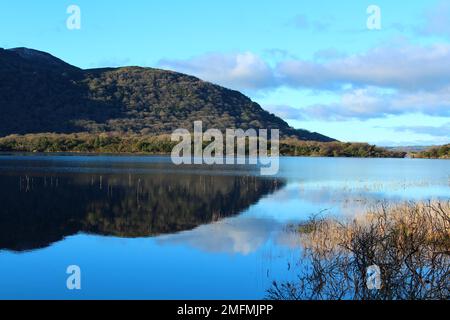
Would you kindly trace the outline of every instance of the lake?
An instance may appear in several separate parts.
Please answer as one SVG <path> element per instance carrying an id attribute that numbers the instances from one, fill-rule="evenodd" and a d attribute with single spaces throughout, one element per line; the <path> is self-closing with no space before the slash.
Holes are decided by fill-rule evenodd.
<path id="1" fill-rule="evenodd" d="M 0 299 L 263 299 L 273 281 L 293 280 L 297 276 L 293 266 L 300 257 L 299 238 L 288 227 L 303 222 L 316 214 L 342 217 L 357 215 L 380 202 L 398 203 L 408 201 L 450 199 L 450 161 L 409 159 L 281 158 L 279 175 L 272 177 L 262 177 L 255 166 L 173 166 L 168 157 L 124 156 L 4 155 L 0 159 Z M 74 264 L 81 268 L 82 290 L 68 290 L 66 268 Z"/>

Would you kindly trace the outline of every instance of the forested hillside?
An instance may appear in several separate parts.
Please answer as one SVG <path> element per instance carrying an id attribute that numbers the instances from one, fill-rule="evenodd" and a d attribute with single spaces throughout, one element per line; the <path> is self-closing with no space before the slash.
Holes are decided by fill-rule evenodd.
<path id="1" fill-rule="evenodd" d="M 282 137 L 325 142 L 335 140 L 317 133 L 294 129 L 280 118 L 264 110 L 257 104 L 239 92 L 227 89 L 184 74 L 151 68 L 127 67 L 112 69 L 100 69 L 82 70 L 46 53 L 25 48 L 0 50 L 0 135 L 39 133 L 95 133 L 109 132 L 148 135 L 167 134 L 178 128 L 191 129 L 195 120 L 203 120 L 204 129 L 211 128 L 221 129 L 230 128 L 280 129 Z"/>

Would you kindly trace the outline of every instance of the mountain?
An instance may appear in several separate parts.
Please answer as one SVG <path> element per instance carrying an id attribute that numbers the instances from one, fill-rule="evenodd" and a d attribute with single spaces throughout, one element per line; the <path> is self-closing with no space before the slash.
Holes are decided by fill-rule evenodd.
<path id="1" fill-rule="evenodd" d="M 0 49 L 0 136 L 15 134 L 37 133 L 118 132 L 125 133 L 158 134 L 170 133 L 179 128 L 192 129 L 194 120 L 202 120 L 205 128 L 216 128 L 222 130 L 229 128 L 279 129 L 282 136 L 305 140 L 326 142 L 335 140 L 320 134 L 292 128 L 282 119 L 264 110 L 256 103 L 237 91 L 227 89 L 188 75 L 159 69 L 136 67 L 93 69 L 84 70 L 71 65 L 47 53 L 27 48 Z"/>

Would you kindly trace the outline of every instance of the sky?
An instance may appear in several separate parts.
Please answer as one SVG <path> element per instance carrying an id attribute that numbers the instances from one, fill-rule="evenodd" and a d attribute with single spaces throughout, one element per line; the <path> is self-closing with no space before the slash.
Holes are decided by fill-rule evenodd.
<path id="1" fill-rule="evenodd" d="M 385 146 L 408 145 L 430 145 L 450 143 L 450 0 L 412 0 L 408 1 L 366 0 L 231 0 L 223 1 L 187 0 L 108 0 L 36 1 L 16 0 L 0 5 L 0 48 L 26 47 L 46 51 L 78 67 L 87 68 L 134 65 L 168 69 L 190 74 L 223 86 L 241 91 L 266 109 L 280 116 L 294 127 L 322 133 L 342 141 L 367 142 Z M 67 23 L 73 21 L 73 12 L 66 12 L 71 4 L 80 8 L 79 29 L 68 28 Z M 379 8 L 379 17 L 369 10 L 369 6 Z"/>

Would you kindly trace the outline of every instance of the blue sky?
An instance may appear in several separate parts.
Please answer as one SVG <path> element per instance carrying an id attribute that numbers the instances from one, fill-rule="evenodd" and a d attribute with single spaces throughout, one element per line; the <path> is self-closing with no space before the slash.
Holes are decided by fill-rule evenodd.
<path id="1" fill-rule="evenodd" d="M 382 145 L 414 145 L 450 143 L 450 11 L 450 0 L 373 1 L 355 0 L 338 1 L 264 0 L 233 0 L 221 1 L 187 0 L 116 1 L 94 0 L 52 1 L 32 1 L 17 0 L 1 7 L 0 14 L 0 47 L 8 48 L 22 46 L 46 51 L 74 65 L 85 68 L 132 65 L 166 68 L 196 75 L 206 80 L 242 91 L 267 109 L 281 116 L 295 127 L 320 132 L 344 141 L 365 141 Z M 66 28 L 67 7 L 73 4 L 81 8 L 81 30 L 70 30 Z M 369 16 L 366 11 L 369 5 L 377 5 L 381 10 L 381 30 L 369 30 L 366 25 Z"/>

